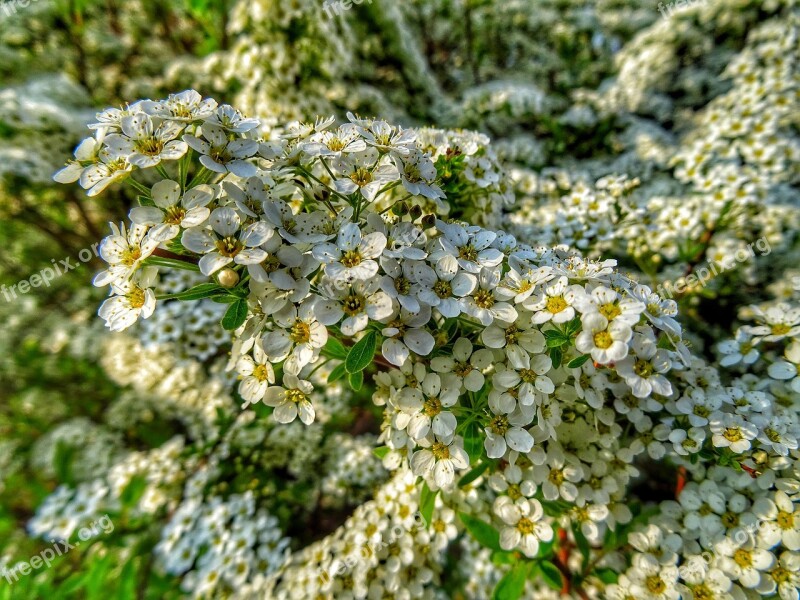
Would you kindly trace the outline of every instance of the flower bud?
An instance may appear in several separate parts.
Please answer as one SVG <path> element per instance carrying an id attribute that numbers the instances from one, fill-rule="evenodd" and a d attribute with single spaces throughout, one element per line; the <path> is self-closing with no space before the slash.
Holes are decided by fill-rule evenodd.
<path id="1" fill-rule="evenodd" d="M 231 288 L 235 286 L 239 281 L 239 276 L 237 272 L 230 268 L 226 268 L 219 272 L 218 281 L 220 285 L 226 288 Z"/>

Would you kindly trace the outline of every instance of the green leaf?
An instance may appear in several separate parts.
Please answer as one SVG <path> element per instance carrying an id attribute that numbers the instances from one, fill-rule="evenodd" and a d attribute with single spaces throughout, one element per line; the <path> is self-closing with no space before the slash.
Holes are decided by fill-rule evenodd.
<path id="1" fill-rule="evenodd" d="M 333 383 L 341 379 L 347 375 L 344 363 L 339 363 L 331 372 L 328 377 L 327 382 L 329 383 Z"/>
<path id="2" fill-rule="evenodd" d="M 464 525 L 473 537 L 483 546 L 499 552 L 505 551 L 500 546 L 500 536 L 498 531 L 488 523 L 471 515 L 461 512 L 459 516 Z"/>
<path id="3" fill-rule="evenodd" d="M 481 475 L 489 468 L 490 464 L 489 462 L 483 462 L 471 470 L 459 480 L 458 485 L 460 487 L 464 487 L 468 485 L 477 479 Z"/>
<path id="4" fill-rule="evenodd" d="M 387 446 L 383 446 L 373 449 L 373 454 L 378 458 L 382 460 L 390 451 L 390 448 Z"/>
<path id="5" fill-rule="evenodd" d="M 356 373 L 351 373 L 349 376 L 349 383 L 351 387 L 354 391 L 360 391 L 363 385 L 364 380 L 364 376 L 363 371 L 360 371 Z"/>
<path id="6" fill-rule="evenodd" d="M 563 351 L 559 348 L 550 348 L 550 356 L 554 370 L 560 367 L 562 361 Z"/>
<path id="7" fill-rule="evenodd" d="M 464 431 L 464 449 L 467 453 L 470 459 L 470 464 L 476 461 L 481 457 L 483 450 L 483 440 L 481 436 L 480 426 L 474 421 L 467 425 Z"/>
<path id="8" fill-rule="evenodd" d="M 438 491 L 431 491 L 427 483 L 424 483 L 420 495 L 420 513 L 426 524 L 429 526 L 432 520 L 433 511 L 435 506 L 435 499 Z"/>
<path id="9" fill-rule="evenodd" d="M 568 368 L 578 368 L 588 361 L 591 355 L 585 354 L 587 355 L 582 355 L 575 358 L 570 361 L 567 365 Z"/>
<path id="10" fill-rule="evenodd" d="M 147 481 L 142 475 L 135 475 L 124 489 L 120 497 L 120 503 L 124 508 L 131 509 L 137 505 L 147 488 Z"/>
<path id="11" fill-rule="evenodd" d="M 350 350 L 345 360 L 345 367 L 348 373 L 353 374 L 363 371 L 371 362 L 375 354 L 377 346 L 377 335 L 375 331 L 370 331 L 355 344 Z"/>
<path id="12" fill-rule="evenodd" d="M 559 591 L 563 590 L 563 579 L 562 574 L 556 565 L 549 561 L 541 561 L 539 564 L 539 568 L 542 574 L 542 578 L 547 585 L 553 589 Z"/>
<path id="13" fill-rule="evenodd" d="M 518 600 L 523 594 L 530 567 L 529 563 L 523 562 L 517 562 L 514 566 L 498 583 L 492 596 L 493 600 Z"/>
<path id="14" fill-rule="evenodd" d="M 618 575 L 613 569 L 608 568 L 596 569 L 593 574 L 605 584 L 615 584 L 618 580 Z"/>
<path id="15" fill-rule="evenodd" d="M 347 357 L 348 353 L 347 349 L 337 338 L 329 337 L 327 342 L 321 351 L 322 355 L 326 357 L 344 361 Z"/>
<path id="16" fill-rule="evenodd" d="M 176 299 L 182 301 L 191 301 L 203 299 L 218 295 L 227 295 L 227 291 L 216 283 L 209 282 L 200 284 L 182 292 L 159 297 L 159 299 Z"/>
<path id="17" fill-rule="evenodd" d="M 591 548 L 589 543 L 578 524 L 572 524 L 572 531 L 575 538 L 576 544 L 583 558 L 583 565 L 582 570 L 584 570 L 588 564 L 591 554 Z"/>
<path id="18" fill-rule="evenodd" d="M 246 320 L 248 313 L 248 305 L 247 301 L 243 299 L 240 299 L 230 305 L 225 314 L 221 322 L 222 326 L 225 330 L 232 331 L 238 329 Z"/>
<path id="19" fill-rule="evenodd" d="M 551 337 L 546 339 L 546 344 L 548 348 L 557 348 L 567 344 L 568 340 L 563 337 L 559 336 L 560 337 Z"/>
<path id="20" fill-rule="evenodd" d="M 200 272 L 199 265 L 185 261 L 156 256 L 150 256 L 141 263 L 145 266 L 151 266 L 171 268 L 196 272 Z"/>

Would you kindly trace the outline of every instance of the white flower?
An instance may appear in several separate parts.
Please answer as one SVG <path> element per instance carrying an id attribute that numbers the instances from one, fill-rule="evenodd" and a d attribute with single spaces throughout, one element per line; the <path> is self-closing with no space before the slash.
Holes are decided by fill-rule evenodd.
<path id="1" fill-rule="evenodd" d="M 239 134 L 248 132 L 260 126 L 260 120 L 253 118 L 246 118 L 236 109 L 229 105 L 225 104 L 220 106 L 211 114 L 206 119 L 206 123 L 216 126 L 224 130 Z"/>
<path id="2" fill-rule="evenodd" d="M 775 558 L 773 554 L 762 548 L 755 547 L 750 539 L 746 539 L 745 544 L 740 544 L 726 537 L 714 547 L 718 558 L 717 563 L 720 569 L 736 580 L 745 588 L 755 588 L 760 584 L 762 577 L 762 572 L 768 571 L 775 563 Z"/>
<path id="3" fill-rule="evenodd" d="M 245 401 L 242 407 L 244 409 L 250 404 L 262 401 L 269 385 L 275 383 L 275 374 L 268 357 L 259 346 L 255 345 L 253 351 L 254 355 L 241 355 L 236 364 L 236 370 L 241 379 L 238 389 L 240 395 Z"/>
<path id="4" fill-rule="evenodd" d="M 138 113 L 122 117 L 120 122 L 121 132 L 107 135 L 104 141 L 110 150 L 112 155 L 117 158 L 126 158 L 129 163 L 140 168 L 152 167 L 160 164 L 162 160 L 176 160 L 182 157 L 188 149 L 186 142 L 176 139 L 183 129 L 183 124 L 170 120 L 162 122 L 144 113 Z"/>
<path id="5" fill-rule="evenodd" d="M 753 364 L 758 358 L 760 354 L 757 348 L 752 342 L 752 337 L 746 333 L 740 328 L 736 333 L 735 339 L 725 340 L 718 345 L 719 350 L 723 355 L 720 361 L 720 365 L 727 367 L 740 363 L 747 365 Z"/>
<path id="6" fill-rule="evenodd" d="M 515 390 L 514 396 L 509 396 L 513 402 L 514 397 L 524 406 L 531 406 L 536 402 L 537 396 L 546 396 L 554 393 L 555 387 L 551 379 L 546 374 L 552 369 L 552 360 L 546 354 L 538 354 L 532 357 L 526 356 L 526 360 L 518 367 L 502 369 L 498 368 L 493 377 L 494 391 Z M 504 409 L 499 412 L 512 412 L 513 404 L 501 403 Z"/>
<path id="7" fill-rule="evenodd" d="M 492 242 L 496 239 L 496 233 L 480 228 L 470 228 L 469 230 L 462 225 L 455 223 L 446 223 L 437 219 L 436 227 L 444 234 L 437 239 L 442 249 L 431 253 L 431 260 L 435 265 L 443 257 L 448 255 L 456 258 L 458 265 L 468 273 L 477 274 L 484 268 L 497 267 L 503 261 L 503 255 L 501 251 L 491 247 Z"/>
<path id="8" fill-rule="evenodd" d="M 456 436 L 450 441 L 436 440 L 431 443 L 424 440 L 420 442 L 424 447 L 414 452 L 411 457 L 411 466 L 414 474 L 429 480 L 433 475 L 433 481 L 438 488 L 448 488 L 454 483 L 456 470 L 463 470 L 469 467 L 469 458 L 463 447 L 463 441 L 460 436 Z"/>
<path id="9" fill-rule="evenodd" d="M 787 303 L 781 302 L 763 309 L 757 306 L 751 307 L 755 318 L 763 323 L 756 326 L 743 326 L 742 330 L 746 333 L 755 336 L 755 343 L 777 341 L 787 338 L 794 338 L 800 336 L 800 307 L 794 307 Z"/>
<path id="10" fill-rule="evenodd" d="M 170 94 L 166 100 L 158 104 L 153 113 L 161 117 L 177 121 L 190 122 L 205 119 L 211 116 L 217 107 L 217 102 L 211 98 L 203 99 L 201 95 L 195 90 L 186 90 L 176 94 Z"/>
<path id="11" fill-rule="evenodd" d="M 70 183 L 79 180 L 81 187 L 87 190 L 87 196 L 94 196 L 105 190 L 112 183 L 123 180 L 128 177 L 132 169 L 132 165 L 126 159 L 113 156 L 108 148 L 104 147 L 101 135 L 97 138 L 86 138 L 75 150 L 75 159 L 68 162 L 66 166 L 53 175 L 54 181 L 61 183 Z"/>
<path id="12" fill-rule="evenodd" d="M 484 444 L 489 459 L 503 458 L 508 448 L 519 453 L 527 453 L 532 449 L 534 440 L 530 433 L 521 427 L 530 423 L 530 419 L 518 411 L 508 414 L 494 415 L 485 428 L 486 437 Z"/>
<path id="13" fill-rule="evenodd" d="M 146 319 L 150 317 L 155 309 L 156 303 L 155 293 L 151 287 L 155 280 L 157 270 L 152 268 L 146 268 L 137 272 L 132 279 L 119 282 L 112 283 L 112 296 L 103 302 L 98 312 L 99 316 L 106 321 L 106 326 L 113 331 L 123 331 L 132 325 L 140 318 Z"/>
<path id="14" fill-rule="evenodd" d="M 770 365 L 768 369 L 768 375 L 774 379 L 785 381 L 790 381 L 789 386 L 793 391 L 800 394 L 800 341 L 793 341 L 785 350 L 786 361 L 778 361 Z"/>
<path id="15" fill-rule="evenodd" d="M 523 302 L 523 306 L 534 313 L 532 319 L 534 324 L 542 324 L 549 321 L 558 324 L 562 324 L 572 320 L 575 316 L 575 310 L 573 306 L 584 291 L 578 286 L 569 286 L 567 277 L 562 276 Z"/>
<path id="16" fill-rule="evenodd" d="M 530 313 L 524 312 L 519 319 L 512 321 L 501 320 L 490 325 L 481 333 L 481 339 L 488 348 L 503 348 L 510 363 L 516 368 L 527 368 L 530 364 L 530 355 L 542 353 L 546 344 L 544 335 L 537 329 L 533 327 L 530 318 Z"/>
<path id="17" fill-rule="evenodd" d="M 638 323 L 641 314 L 645 309 L 644 303 L 632 297 L 622 296 L 615 291 L 603 286 L 597 286 L 588 294 L 579 295 L 576 299 L 575 306 L 582 314 L 599 313 L 610 322 L 618 320 L 632 327 Z"/>
<path id="18" fill-rule="evenodd" d="M 397 405 L 409 417 L 397 420 L 398 427 L 406 429 L 411 437 L 418 441 L 426 437 L 431 430 L 439 439 L 450 439 L 454 433 L 457 422 L 455 417 L 451 412 L 443 410 L 454 405 L 458 398 L 459 389 L 450 389 L 443 386 L 440 376 L 435 373 L 428 373 L 417 388 L 404 387 L 398 394 Z"/>
<path id="19" fill-rule="evenodd" d="M 210 215 L 210 210 L 206 207 L 213 199 L 216 191 L 209 185 L 199 185 L 190 189 L 181 197 L 181 187 L 177 182 L 169 180 L 162 180 L 152 187 L 152 197 L 155 207 L 145 206 L 134 207 L 130 212 L 130 220 L 139 225 L 155 225 L 166 224 L 166 227 L 159 228 L 157 234 L 151 234 L 161 242 L 172 239 L 180 233 L 181 228 L 185 229 L 202 225 Z"/>
<path id="20" fill-rule="evenodd" d="M 548 450 L 546 463 L 541 465 L 534 465 L 534 476 L 542 491 L 545 499 L 552 501 L 560 497 L 569 502 L 574 502 L 578 495 L 578 487 L 574 484 L 582 480 L 582 469 L 579 462 L 571 456 L 567 457 L 560 449 L 551 446 Z"/>
<path id="21" fill-rule="evenodd" d="M 362 236 L 359 226 L 355 223 L 347 223 L 340 231 L 336 244 L 324 243 L 316 246 L 313 250 L 313 256 L 325 265 L 325 272 L 331 279 L 349 283 L 355 280 L 368 280 L 378 273 L 378 264 L 375 259 L 379 257 L 385 248 L 387 240 L 383 233 L 375 232 Z"/>
<path id="22" fill-rule="evenodd" d="M 519 498 L 515 501 L 508 496 L 500 496 L 495 501 L 493 510 L 507 526 L 500 530 L 500 547 L 508 551 L 519 548 L 527 557 L 532 558 L 537 555 L 539 548 L 539 542 L 550 542 L 553 537 L 553 530 L 550 524 L 544 521 L 544 512 L 540 502 L 535 499 Z"/>
<path id="23" fill-rule="evenodd" d="M 302 150 L 310 156 L 318 156 L 338 158 L 347 153 L 364 151 L 367 147 L 366 142 L 360 136 L 356 126 L 350 122 L 338 128 L 335 132 L 331 131 L 323 131 L 312 134 L 306 141 L 301 144 Z"/>
<path id="24" fill-rule="evenodd" d="M 229 172 L 240 177 L 246 178 L 256 175 L 257 169 L 254 164 L 245 160 L 254 156 L 258 150 L 258 142 L 254 140 L 235 137 L 231 140 L 224 129 L 207 121 L 201 128 L 203 139 L 188 134 L 183 137 L 186 144 L 201 154 L 200 163 L 206 168 L 214 172 L 224 174 Z"/>
<path id="25" fill-rule="evenodd" d="M 751 440 L 755 438 L 758 432 L 757 427 L 751 423 L 746 422 L 742 416 L 728 413 L 715 413 L 710 420 L 709 426 L 712 432 L 712 442 L 715 447 L 729 447 L 732 452 L 740 454 L 751 448 Z"/>
<path id="26" fill-rule="evenodd" d="M 134 273 L 145 259 L 151 255 L 160 242 L 149 235 L 147 226 L 134 225 L 127 231 L 123 223 L 119 227 L 111 223 L 112 234 L 104 239 L 99 248 L 99 254 L 110 265 L 107 269 L 99 273 L 93 280 L 94 285 L 100 287 L 111 284 L 121 284 Z"/>
<path id="27" fill-rule="evenodd" d="M 384 337 L 381 351 L 383 356 L 392 364 L 400 366 L 406 362 L 412 352 L 420 356 L 427 356 L 432 350 L 435 344 L 435 339 L 424 327 L 431 318 L 431 308 L 424 305 L 417 313 L 410 312 L 404 308 L 400 309 L 399 314 L 389 318 L 387 325 L 381 332 Z"/>
<path id="28" fill-rule="evenodd" d="M 411 151 L 407 157 L 395 157 L 394 161 L 399 172 L 403 186 L 410 194 L 423 196 L 433 200 L 446 197 L 444 193 L 439 186 L 434 183 L 438 172 L 429 156 L 416 149 Z"/>
<path id="29" fill-rule="evenodd" d="M 326 344 L 328 337 L 327 329 L 315 318 L 313 300 L 307 300 L 298 307 L 290 303 L 272 315 L 277 328 L 264 334 L 262 341 L 263 349 L 273 362 L 279 362 L 285 358 L 291 353 L 299 367 L 303 367 L 316 359 L 322 347 Z"/>
<path id="30" fill-rule="evenodd" d="M 774 500 L 765 497 L 757 499 L 753 506 L 753 512 L 761 521 L 758 534 L 759 540 L 764 542 L 766 547 L 772 547 L 781 542 L 788 550 L 795 551 L 800 550 L 800 510 L 784 491 L 776 490 L 774 494 Z"/>
<path id="31" fill-rule="evenodd" d="M 473 292 L 478 282 L 474 276 L 459 270 L 459 263 L 455 257 L 447 255 L 441 257 L 435 264 L 435 270 L 425 265 L 419 265 L 416 271 L 416 279 L 420 285 L 418 296 L 419 301 L 437 309 L 440 314 L 447 318 L 457 317 L 464 310 L 462 298 Z"/>
<path id="32" fill-rule="evenodd" d="M 645 398 L 654 393 L 664 396 L 669 396 L 672 392 L 672 386 L 663 374 L 670 369 L 670 361 L 665 351 L 658 348 L 654 339 L 650 336 L 637 333 L 634 337 L 632 344 L 635 355 L 630 355 L 616 363 L 615 369 L 625 380 L 637 398 Z"/>
<path id="33" fill-rule="evenodd" d="M 500 267 L 490 269 L 485 268 L 480 271 L 478 278 L 478 287 L 468 296 L 463 300 L 464 312 L 477 319 L 485 326 L 491 325 L 495 319 L 508 323 L 514 322 L 517 318 L 518 314 L 516 310 L 511 304 L 497 300 L 494 293 L 500 280 Z"/>
<path id="34" fill-rule="evenodd" d="M 398 176 L 397 169 L 393 165 L 383 164 L 373 168 L 376 161 L 376 152 L 367 150 L 363 152 L 351 153 L 335 161 L 334 168 L 344 177 L 334 180 L 334 188 L 341 194 L 348 195 L 358 192 L 369 202 L 373 201 L 382 187 L 388 182 L 396 180 Z"/>
<path id="35" fill-rule="evenodd" d="M 266 258 L 266 253 L 258 247 L 273 234 L 268 225 L 261 220 L 250 224 L 241 229 L 241 219 L 234 209 L 226 207 L 219 207 L 212 212 L 208 222 L 215 235 L 203 228 L 186 229 L 182 236 L 182 245 L 193 253 L 204 254 L 198 263 L 202 274 L 209 276 L 231 263 L 245 265 L 258 264 Z"/>
<path id="36" fill-rule="evenodd" d="M 340 327 L 343 334 L 347 336 L 352 336 L 366 328 L 370 319 L 380 321 L 387 319 L 392 315 L 393 309 L 391 299 L 384 292 L 379 290 L 380 279 L 374 278 L 367 281 L 356 281 L 352 286 L 336 287 L 327 290 L 329 297 L 320 297 L 315 304 L 315 313 L 320 323 L 326 326 L 335 325 L 344 317 Z"/>
<path id="37" fill-rule="evenodd" d="M 301 421 L 308 426 L 315 420 L 315 410 L 308 397 L 314 389 L 309 381 L 299 379 L 295 374 L 288 372 L 283 375 L 283 386 L 277 386 L 269 387 L 264 396 L 264 403 L 275 408 L 273 415 L 278 423 L 290 423 L 299 415 Z"/>
<path id="38" fill-rule="evenodd" d="M 628 353 L 628 342 L 632 336 L 632 331 L 629 326 L 618 320 L 609 323 L 607 319 L 598 313 L 583 315 L 582 323 L 583 329 L 576 338 L 575 345 L 578 350 L 585 354 L 591 354 L 593 360 L 598 363 L 605 364 L 621 361 Z"/>
<path id="39" fill-rule="evenodd" d="M 493 359 L 492 351 L 485 349 L 481 349 L 473 352 L 473 344 L 468 338 L 460 337 L 455 342 L 452 349 L 452 356 L 437 356 L 431 360 L 431 369 L 438 373 L 447 374 L 461 385 L 468 391 L 477 392 L 482 388 L 485 382 L 483 371 L 491 366 Z"/>

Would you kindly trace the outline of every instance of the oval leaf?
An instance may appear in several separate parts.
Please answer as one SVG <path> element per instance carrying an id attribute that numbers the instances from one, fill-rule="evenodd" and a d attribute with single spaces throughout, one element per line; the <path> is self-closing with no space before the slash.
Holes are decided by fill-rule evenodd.
<path id="1" fill-rule="evenodd" d="M 232 331 L 238 329 L 246 320 L 248 312 L 248 305 L 246 300 L 240 299 L 230 305 L 225 314 L 221 322 L 222 326 L 225 330 Z"/>
<path id="2" fill-rule="evenodd" d="M 377 346 L 377 335 L 375 331 L 370 331 L 350 349 L 345 362 L 345 367 L 348 373 L 354 374 L 364 370 L 371 362 L 374 356 Z"/>

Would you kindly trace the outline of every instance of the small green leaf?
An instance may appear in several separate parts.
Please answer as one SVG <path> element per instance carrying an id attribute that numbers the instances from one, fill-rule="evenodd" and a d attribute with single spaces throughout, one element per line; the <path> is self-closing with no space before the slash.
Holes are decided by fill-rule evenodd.
<path id="1" fill-rule="evenodd" d="M 348 353 L 347 349 L 337 338 L 329 337 L 327 342 L 320 352 L 326 357 L 344 361 L 347 357 Z"/>
<path id="2" fill-rule="evenodd" d="M 430 525 L 435 505 L 435 499 L 438 491 L 431 491 L 426 482 L 424 483 L 420 495 L 420 513 L 426 524 L 426 525 Z"/>
<path id="3" fill-rule="evenodd" d="M 230 305 L 225 314 L 221 322 L 222 326 L 225 330 L 232 331 L 238 329 L 246 320 L 248 313 L 248 305 L 247 301 L 243 299 L 240 299 Z"/>
<path id="4" fill-rule="evenodd" d="M 553 589 L 559 591 L 563 590 L 563 579 L 562 574 L 556 565 L 549 561 L 541 561 L 539 564 L 539 568 L 542 574 L 542 578 L 547 585 Z"/>
<path id="5" fill-rule="evenodd" d="M 500 546 L 500 536 L 498 531 L 488 523 L 471 515 L 462 512 L 458 514 L 467 529 L 474 538 L 483 546 L 499 552 L 505 551 Z"/>
<path id="6" fill-rule="evenodd" d="M 568 340 L 562 337 L 552 337 L 546 339 L 546 344 L 548 348 L 558 348 L 566 344 L 567 344 Z"/>
<path id="7" fill-rule="evenodd" d="M 596 569 L 593 574 L 602 582 L 607 585 L 616 583 L 618 580 L 618 575 L 613 569 L 607 568 L 601 569 Z"/>
<path id="8" fill-rule="evenodd" d="M 349 376 L 349 383 L 351 388 L 355 391 L 360 391 L 363 385 L 364 380 L 364 376 L 363 371 L 360 371 L 356 373 L 351 373 Z"/>
<path id="9" fill-rule="evenodd" d="M 371 362 L 375 354 L 377 346 L 377 335 L 375 331 L 370 331 L 350 349 L 345 361 L 345 367 L 348 373 L 354 374 L 364 370 Z"/>
<path id="10" fill-rule="evenodd" d="M 345 377 L 347 374 L 344 363 L 339 363 L 331 372 L 328 377 L 327 382 L 329 383 L 333 383 Z"/>
<path id="11" fill-rule="evenodd" d="M 390 448 L 387 446 L 383 446 L 373 449 L 373 454 L 378 458 L 382 460 L 390 451 Z"/>
<path id="12" fill-rule="evenodd" d="M 518 600 L 523 594 L 530 567 L 529 563 L 523 562 L 517 562 L 514 566 L 498 583 L 493 594 L 493 600 Z"/>
<path id="13" fill-rule="evenodd" d="M 561 349 L 555 347 L 550 349 L 550 356 L 554 370 L 560 367 L 562 361 L 563 353 Z"/>
<path id="14" fill-rule="evenodd" d="M 567 365 L 568 368 L 579 368 L 590 359 L 590 355 L 582 355 L 575 358 L 570 361 Z"/>
<path id="15" fill-rule="evenodd" d="M 179 293 L 162 296 L 158 299 L 176 299 L 182 301 L 193 301 L 211 297 L 213 296 L 227 294 L 225 288 L 223 288 L 216 283 L 210 282 L 206 282 Z"/>
<path id="16" fill-rule="evenodd" d="M 479 477 L 489 468 L 490 464 L 489 462 L 483 462 L 471 470 L 459 480 L 458 485 L 460 487 L 464 487 L 468 485 L 474 481 Z"/>
<path id="17" fill-rule="evenodd" d="M 483 451 L 483 441 L 480 428 L 477 422 L 473 421 L 467 425 L 463 433 L 464 441 L 464 449 L 467 453 L 470 459 L 470 463 L 473 463 L 479 459 Z"/>
<path id="18" fill-rule="evenodd" d="M 582 570 L 584 570 L 588 564 L 591 554 L 591 548 L 589 543 L 578 524 L 572 524 L 572 531 L 575 538 L 576 544 L 583 558 L 583 566 Z"/>

